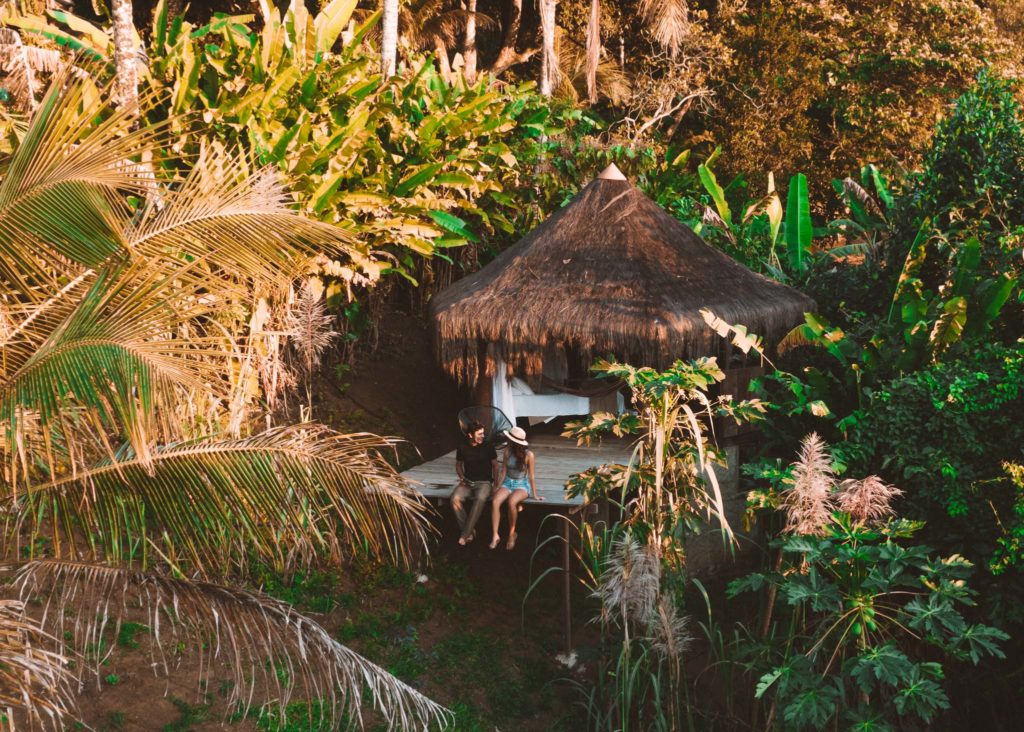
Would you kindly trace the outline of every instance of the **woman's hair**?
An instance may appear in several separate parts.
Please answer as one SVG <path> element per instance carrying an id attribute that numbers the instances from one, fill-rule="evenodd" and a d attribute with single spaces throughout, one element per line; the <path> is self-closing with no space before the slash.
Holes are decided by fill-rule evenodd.
<path id="1" fill-rule="evenodd" d="M 521 445 L 517 443 L 510 441 L 509 446 L 511 453 L 515 456 L 517 467 L 521 468 L 525 467 L 526 461 L 526 455 L 528 450 L 527 446 Z"/>

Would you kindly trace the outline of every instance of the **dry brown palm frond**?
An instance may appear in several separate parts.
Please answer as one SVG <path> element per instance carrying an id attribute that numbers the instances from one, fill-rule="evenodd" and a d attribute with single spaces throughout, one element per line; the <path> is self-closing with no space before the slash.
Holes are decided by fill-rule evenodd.
<path id="1" fill-rule="evenodd" d="M 673 59 L 677 56 L 691 32 L 691 26 L 687 4 L 687 0 L 641 0 L 640 7 L 641 16 L 647 28 L 658 44 L 669 53 Z"/>
<path id="2" fill-rule="evenodd" d="M 5 87 L 23 111 L 33 111 L 38 105 L 38 95 L 44 87 L 42 80 L 38 78 L 39 74 L 53 75 L 65 70 L 80 78 L 90 75 L 89 69 L 81 65 L 80 60 L 58 49 L 41 47 L 24 43 L 20 33 L 10 28 L 0 28 L 0 71 L 5 74 Z"/>
<path id="3" fill-rule="evenodd" d="M 632 536 L 627 535 L 615 543 L 610 551 L 606 567 L 602 572 L 598 586 L 594 594 L 601 601 L 604 615 L 610 619 L 621 620 L 625 628 L 629 623 L 645 625 L 653 614 L 660 587 L 661 564 L 652 546 L 640 546 Z"/>
<path id="4" fill-rule="evenodd" d="M 448 49 L 460 46 L 468 19 L 475 18 L 477 30 L 490 30 L 496 28 L 498 24 L 491 16 L 481 12 L 471 12 L 462 8 L 452 8 L 450 0 L 428 0 L 419 6 L 403 6 L 400 12 L 399 25 L 401 34 L 411 48 L 423 51 L 434 50 L 439 42 Z"/>
<path id="5" fill-rule="evenodd" d="M 362 725 L 363 692 L 390 729 L 426 729 L 450 720 L 447 710 L 369 661 L 332 639 L 321 626 L 299 613 L 288 604 L 259 593 L 203 582 L 196 582 L 111 567 L 74 562 L 38 561 L 16 567 L 15 585 L 22 598 L 46 596 L 42 623 L 57 637 L 69 632 L 76 647 L 98 647 L 105 631 L 117 627 L 133 608 L 140 608 L 153 637 L 154 668 L 169 672 L 166 649 L 182 646 L 199 655 L 203 679 L 208 681 L 216 663 L 218 673 L 231 673 L 234 681 L 227 700 L 229 709 L 244 712 L 252 707 L 254 694 L 266 692 L 268 702 L 274 702 L 282 715 L 296 689 L 309 699 L 325 699 L 333 725 L 340 723 L 343 712 Z M 102 657 L 98 656 L 92 670 L 99 677 Z"/>
<path id="6" fill-rule="evenodd" d="M 43 646 L 58 646 L 58 641 L 24 613 L 24 602 L 12 600 L 0 600 L 0 711 L 6 718 L 0 728 L 16 730 L 19 725 L 32 729 L 40 728 L 65 729 L 74 706 L 74 695 L 78 688 L 74 676 L 68 666 L 68 658 Z"/>
<path id="7" fill-rule="evenodd" d="M 46 484 L 31 486 L 20 498 L 7 492 L 0 501 L 0 509 L 15 526 L 5 536 L 20 537 L 22 527 L 36 533 L 51 522 L 66 529 L 61 537 L 75 550 L 90 551 L 98 558 L 121 560 L 123 536 L 160 547 L 169 560 L 190 571 L 208 576 L 225 573 L 253 557 L 280 570 L 326 559 L 336 562 L 355 553 L 369 553 L 390 562 L 408 563 L 411 554 L 426 545 L 426 503 L 380 454 L 395 449 L 398 441 L 367 434 L 340 434 L 315 423 L 273 429 L 254 436 L 237 439 L 208 439 L 153 449 L 147 463 L 126 446 L 110 460 Z M 88 526 L 94 543 L 87 547 L 77 547 L 73 526 Z"/>
<path id="8" fill-rule="evenodd" d="M 307 269 L 314 255 L 325 254 L 332 258 L 364 257 L 354 237 L 342 228 L 304 217 L 294 209 L 289 195 L 273 169 L 253 170 L 244 155 L 221 150 L 202 154 L 182 184 L 158 198 L 153 197 L 143 214 L 125 230 L 124 239 L 133 256 L 146 259 L 153 266 L 177 267 L 183 259 L 202 258 L 214 272 L 239 272 L 244 278 L 283 288 Z"/>
<path id="9" fill-rule="evenodd" d="M 810 433 L 802 442 L 798 460 L 793 464 L 792 487 L 784 492 L 782 503 L 787 515 L 786 531 L 802 535 L 821 535 L 830 522 L 835 499 L 832 494 L 835 486 L 835 474 L 824 441 L 815 433 Z"/>
<path id="10" fill-rule="evenodd" d="M 336 340 L 338 333 L 331 328 L 335 318 L 326 312 L 325 305 L 321 297 L 321 289 L 313 279 L 307 279 L 299 289 L 286 317 L 286 326 L 291 335 L 291 344 L 302 359 L 303 366 L 307 373 L 312 373 L 324 350 Z"/>
<path id="11" fill-rule="evenodd" d="M 667 596 L 663 595 L 659 599 L 648 624 L 649 640 L 652 648 L 664 659 L 675 661 L 680 660 L 684 652 L 692 639 L 688 629 L 688 622 L 685 615 L 680 614 L 674 603 Z"/>
<path id="12" fill-rule="evenodd" d="M 855 521 L 863 523 L 882 519 L 894 514 L 890 501 L 902 494 L 901 490 L 884 482 L 877 476 L 872 475 L 860 480 L 850 479 L 841 482 L 836 499 L 839 510 L 849 514 Z"/>
<path id="13" fill-rule="evenodd" d="M 577 100 L 587 98 L 587 49 L 558 28 L 557 52 L 559 68 L 558 83 L 555 91 L 560 95 Z M 633 92 L 631 78 L 612 58 L 605 56 L 600 59 L 597 69 L 596 85 L 598 95 L 615 104 L 622 104 Z"/>

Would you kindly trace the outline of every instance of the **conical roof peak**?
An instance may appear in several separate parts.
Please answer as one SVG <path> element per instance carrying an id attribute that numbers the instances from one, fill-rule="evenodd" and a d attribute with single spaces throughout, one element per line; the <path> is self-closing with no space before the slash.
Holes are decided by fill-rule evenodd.
<path id="1" fill-rule="evenodd" d="M 626 177 L 614 163 L 610 163 L 597 177 L 598 180 L 603 180 L 626 181 Z"/>

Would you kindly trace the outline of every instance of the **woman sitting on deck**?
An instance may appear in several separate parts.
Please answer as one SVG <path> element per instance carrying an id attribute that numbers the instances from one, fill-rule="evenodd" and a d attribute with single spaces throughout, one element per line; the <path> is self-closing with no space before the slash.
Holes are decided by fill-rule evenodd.
<path id="1" fill-rule="evenodd" d="M 509 534 L 506 547 L 509 551 L 514 548 L 516 539 L 516 523 L 521 504 L 531 493 L 534 500 L 544 500 L 537 492 L 535 478 L 535 454 L 529 450 L 525 431 L 517 426 L 503 433 L 510 442 L 504 455 L 495 493 L 492 500 L 492 517 L 493 537 L 490 545 L 490 549 L 495 549 L 500 541 L 499 527 L 500 523 L 500 510 L 503 503 L 508 502 Z"/>

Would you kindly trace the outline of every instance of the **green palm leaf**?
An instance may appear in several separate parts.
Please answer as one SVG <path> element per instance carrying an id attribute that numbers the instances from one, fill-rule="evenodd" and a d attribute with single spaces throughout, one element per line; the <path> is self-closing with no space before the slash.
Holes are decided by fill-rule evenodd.
<path id="1" fill-rule="evenodd" d="M 8 162 L 0 188 L 0 275 L 17 288 L 21 296 L 39 302 L 60 286 L 60 275 L 78 276 L 84 267 L 94 267 L 125 250 L 121 229 L 127 212 L 119 191 L 151 191 L 154 178 L 145 167 L 131 162 L 131 158 L 158 138 L 165 126 L 155 125 L 131 132 L 132 118 L 119 111 L 96 123 L 96 103 L 108 90 L 96 87 L 90 79 L 65 73 L 51 86 L 31 119 L 26 134 Z"/>
<path id="2" fill-rule="evenodd" d="M 188 338 L 180 336 L 180 327 L 215 311 L 222 301 L 208 291 L 216 289 L 216 279 L 208 278 L 198 262 L 187 263 L 168 275 L 144 260 L 125 266 L 110 266 L 81 281 L 82 295 L 54 301 L 46 311 L 4 344 L 4 371 L 0 371 L 0 418 L 8 427 L 8 448 L 13 450 L 23 440 L 23 416 L 32 413 L 47 440 L 51 429 L 62 422 L 65 409 L 84 408 L 93 415 L 98 426 L 115 434 L 125 434 L 141 459 L 148 460 L 149 446 L 157 435 L 157 419 L 164 408 L 172 408 L 184 389 L 199 389 L 217 396 L 226 395 L 229 385 L 221 376 L 231 356 L 215 337 L 204 337 L 197 322 Z"/>
<path id="3" fill-rule="evenodd" d="M 158 199 L 153 199 L 136 222 L 125 233 L 126 246 L 137 257 L 146 259 L 154 266 L 178 267 L 183 260 L 204 259 L 213 270 L 242 273 L 247 277 L 279 285 L 288 283 L 305 270 L 311 257 L 320 254 L 330 257 L 360 258 L 368 256 L 345 229 L 303 217 L 292 208 L 288 194 L 270 170 L 260 170 L 250 173 L 246 159 L 221 152 L 201 157 L 181 186 Z"/>
<path id="4" fill-rule="evenodd" d="M 146 461 L 128 449 L 82 473 L 29 488 L 24 501 L 8 495 L 2 504 L 15 514 L 18 525 L 38 532 L 51 517 L 67 529 L 63 534 L 74 543 L 73 526 L 87 526 L 97 542 L 96 555 L 124 560 L 138 544 L 160 545 L 167 558 L 179 565 L 188 563 L 192 571 L 219 573 L 230 571 L 230 562 L 244 563 L 251 556 L 277 567 L 307 565 L 319 556 L 343 557 L 366 552 L 395 561 L 407 561 L 410 551 L 426 544 L 425 503 L 378 453 L 395 448 L 392 440 L 364 434 L 342 435 L 315 424 L 277 428 L 252 437 L 229 440 L 203 440 L 155 449 Z"/>

